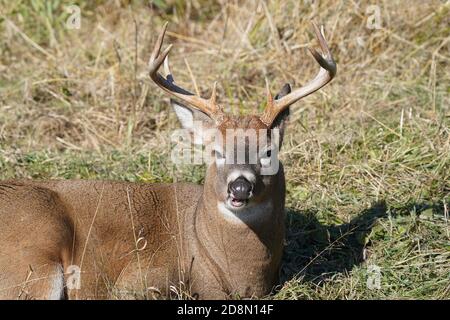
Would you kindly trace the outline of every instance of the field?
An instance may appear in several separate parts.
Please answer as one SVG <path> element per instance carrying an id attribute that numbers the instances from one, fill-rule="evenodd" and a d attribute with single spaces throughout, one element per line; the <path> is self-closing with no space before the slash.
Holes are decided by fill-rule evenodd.
<path id="1" fill-rule="evenodd" d="M 170 160 L 170 133 L 179 126 L 168 102 L 168 97 L 151 82 L 146 71 L 151 50 L 164 21 L 170 21 L 167 41 L 175 44 L 170 56 L 173 73 L 180 84 L 208 96 L 214 81 L 218 81 L 219 101 L 231 112 L 242 114 L 261 111 L 264 106 L 266 79 L 274 93 L 287 82 L 296 88 L 314 77 L 318 66 L 305 48 L 315 44 L 310 20 L 324 25 L 326 37 L 338 66 L 337 76 L 327 87 L 292 106 L 290 120 L 281 155 L 287 178 L 287 234 L 281 285 L 269 299 L 450 299 L 450 109 L 450 3 L 443 1 L 210 1 L 198 0 L 110 1 L 102 0 L 79 2 L 81 18 L 79 27 L 66 9 L 70 1 L 0 1 L 0 179 L 21 178 L 46 179 L 108 179 L 151 182 L 185 181 L 203 183 L 204 166 L 174 166 Z"/>

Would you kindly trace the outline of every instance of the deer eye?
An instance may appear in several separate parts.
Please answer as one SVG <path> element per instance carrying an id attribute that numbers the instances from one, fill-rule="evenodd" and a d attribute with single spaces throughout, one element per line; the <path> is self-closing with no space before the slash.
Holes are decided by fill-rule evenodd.
<path id="1" fill-rule="evenodd" d="M 267 148 L 269 149 L 263 151 L 263 152 L 260 153 L 260 158 L 262 159 L 267 158 L 271 158 L 272 154 L 272 149 Z"/>
<path id="2" fill-rule="evenodd" d="M 220 152 L 220 151 L 214 150 L 214 154 L 217 159 L 222 159 L 226 157 Z"/>

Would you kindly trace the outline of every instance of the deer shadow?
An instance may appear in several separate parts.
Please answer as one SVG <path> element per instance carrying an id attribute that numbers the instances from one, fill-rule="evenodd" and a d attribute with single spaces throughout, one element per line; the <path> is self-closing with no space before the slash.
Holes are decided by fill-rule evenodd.
<path id="1" fill-rule="evenodd" d="M 418 216 L 426 210 L 431 209 L 438 215 L 444 215 L 444 205 L 440 203 L 413 203 L 400 207 L 387 209 L 386 203 L 382 200 L 363 211 L 349 222 L 341 225 L 325 225 L 319 222 L 314 211 L 299 211 L 287 210 L 287 223 L 286 244 L 283 255 L 282 266 L 280 272 L 280 285 L 296 277 L 302 277 L 303 281 L 308 281 L 318 284 L 332 277 L 336 274 L 349 272 L 353 267 L 361 264 L 364 260 L 364 248 L 370 245 L 370 240 L 367 244 L 366 239 L 378 219 L 386 217 L 390 214 L 391 216 L 416 214 Z"/>
<path id="2" fill-rule="evenodd" d="M 286 244 L 283 255 L 282 267 L 280 273 L 280 285 L 296 277 L 302 277 L 304 281 L 320 283 L 338 273 L 344 273 L 351 270 L 355 266 L 361 264 L 364 260 L 365 239 L 378 219 L 388 215 L 385 202 L 379 202 L 362 212 L 348 223 L 340 225 L 324 225 L 317 220 L 315 212 L 311 211 L 306 212 L 287 210 L 287 223 Z"/>

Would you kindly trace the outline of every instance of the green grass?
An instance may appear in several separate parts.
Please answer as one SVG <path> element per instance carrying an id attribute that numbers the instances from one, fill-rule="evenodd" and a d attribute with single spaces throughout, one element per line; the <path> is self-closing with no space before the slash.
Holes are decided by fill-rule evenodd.
<path id="1" fill-rule="evenodd" d="M 274 91 L 287 81 L 296 87 L 314 77 L 316 65 L 302 48 L 312 40 L 308 18 L 324 23 L 338 69 L 337 77 L 327 88 L 294 105 L 281 156 L 285 167 L 287 180 L 287 236 L 280 290 L 269 298 L 280 299 L 450 299 L 450 229 L 449 220 L 450 196 L 449 79 L 449 31 L 445 18 L 450 6 L 439 1 L 430 1 L 426 6 L 418 1 L 406 7 L 400 3 L 385 3 L 382 12 L 383 30 L 365 29 L 365 1 L 357 8 L 346 2 L 307 8 L 298 1 L 269 1 L 267 13 L 253 1 L 241 5 L 216 3 L 206 10 L 200 2 L 158 1 L 152 9 L 133 1 L 99 1 L 83 8 L 82 30 L 70 31 L 64 28 L 64 1 L 51 8 L 0 0 L 0 179 L 22 178 L 45 179 L 108 179 L 151 182 L 185 181 L 203 183 L 204 166 L 184 166 L 177 169 L 170 161 L 170 134 L 178 125 L 163 94 L 146 79 L 145 66 L 157 31 L 165 19 L 171 20 L 169 40 L 176 43 L 170 59 L 178 82 L 193 89 L 191 77 L 184 61 L 186 57 L 201 92 L 207 95 L 214 80 L 219 80 L 220 101 L 230 110 L 243 113 L 254 112 L 263 106 L 265 77 Z M 380 268 L 380 289 L 371 289 L 366 285 L 373 265 Z M 134 18 L 139 29 L 137 69 L 135 73 Z M 363 48 L 355 41 L 358 36 L 365 42 Z M 276 27 L 278 36 L 274 36 L 271 23 Z M 33 46 L 43 47 L 47 55 Z"/>

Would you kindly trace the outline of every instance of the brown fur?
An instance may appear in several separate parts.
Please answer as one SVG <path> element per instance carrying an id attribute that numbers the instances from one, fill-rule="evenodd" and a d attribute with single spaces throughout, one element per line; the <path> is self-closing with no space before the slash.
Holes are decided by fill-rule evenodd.
<path id="1" fill-rule="evenodd" d="M 191 296 L 202 298 L 259 297 L 269 293 L 277 281 L 284 235 L 284 178 L 282 167 L 266 191 L 273 205 L 268 212 L 258 212 L 258 218 L 231 222 L 218 212 L 216 186 L 218 180 L 216 164 L 212 164 L 208 169 L 204 187 L 190 184 L 148 184 L 102 181 L 7 181 L 0 184 L 0 299 L 32 298 L 43 299 L 54 297 L 54 284 L 62 267 L 65 272 L 71 264 L 81 267 L 81 289 L 65 289 L 64 296 L 71 299 L 87 299 L 130 298 L 159 292 L 164 296 L 179 296 L 180 292 L 189 292 Z M 254 117 L 235 119 L 227 118 L 220 129 L 239 126 L 258 128 L 263 125 Z M 70 275 L 65 274 L 65 283 Z"/>

